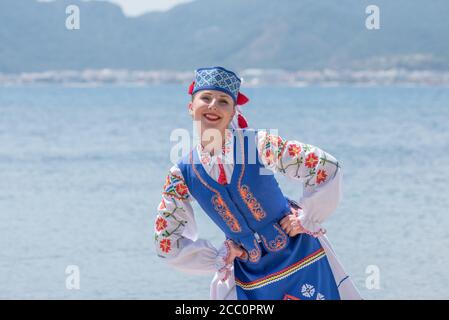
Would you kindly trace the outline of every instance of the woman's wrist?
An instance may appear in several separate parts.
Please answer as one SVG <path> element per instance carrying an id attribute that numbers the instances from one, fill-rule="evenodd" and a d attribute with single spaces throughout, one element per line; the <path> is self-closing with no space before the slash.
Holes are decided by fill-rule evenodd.
<path id="1" fill-rule="evenodd" d="M 293 237 L 299 234 L 305 233 L 316 238 L 325 234 L 326 230 L 320 226 L 320 224 L 316 223 L 308 218 L 301 207 L 295 206 L 297 207 L 292 206 L 291 209 L 290 214 L 286 215 L 280 222 L 280 225 L 285 232 L 290 236 Z"/>
<path id="2" fill-rule="evenodd" d="M 232 263 L 230 263 L 231 249 L 229 242 L 231 240 L 225 240 L 219 250 L 217 255 L 217 259 L 216 264 L 218 272 L 222 272 L 231 267 L 232 267 Z"/>
<path id="3" fill-rule="evenodd" d="M 298 225 L 301 231 L 301 233 L 305 233 L 312 236 L 316 238 L 325 234 L 326 230 L 320 226 L 321 225 L 307 218 L 305 214 L 303 209 L 299 209 L 301 210 L 297 210 L 294 213 L 297 220 Z"/>

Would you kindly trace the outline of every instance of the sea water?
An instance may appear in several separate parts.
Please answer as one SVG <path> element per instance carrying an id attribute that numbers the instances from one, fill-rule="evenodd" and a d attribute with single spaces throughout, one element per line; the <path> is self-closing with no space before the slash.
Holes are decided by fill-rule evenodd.
<path id="1" fill-rule="evenodd" d="M 170 141 L 171 130 L 182 127 L 192 132 L 192 123 L 187 111 L 188 96 L 184 85 L 75 87 L 42 86 L 0 87 L 0 298 L 129 299 L 208 299 L 211 275 L 187 275 L 174 270 L 155 254 L 153 223 L 167 172 L 171 166 L 170 151 L 175 143 Z M 242 90 L 252 99 L 250 103 L 242 107 L 251 127 L 277 129 L 282 137 L 318 146 L 338 159 L 343 169 L 343 198 L 338 208 L 324 224 L 337 255 L 365 299 L 449 298 L 449 184 L 449 87 L 261 87 Z M 195 215 L 200 237 L 218 246 L 225 237 L 195 203 Z M 303 189 L 300 183 L 276 176 L 285 193 L 298 200 Z M 79 287 L 73 288 L 66 284 L 71 270 L 68 266 L 75 266 L 79 272 Z"/>

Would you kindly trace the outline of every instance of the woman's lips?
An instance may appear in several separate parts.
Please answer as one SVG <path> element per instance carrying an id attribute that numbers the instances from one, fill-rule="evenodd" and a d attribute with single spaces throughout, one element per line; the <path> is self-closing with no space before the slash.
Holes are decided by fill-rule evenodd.
<path id="1" fill-rule="evenodd" d="M 222 118 L 214 114 L 209 113 L 205 113 L 203 116 L 208 120 L 214 122 L 218 121 Z"/>

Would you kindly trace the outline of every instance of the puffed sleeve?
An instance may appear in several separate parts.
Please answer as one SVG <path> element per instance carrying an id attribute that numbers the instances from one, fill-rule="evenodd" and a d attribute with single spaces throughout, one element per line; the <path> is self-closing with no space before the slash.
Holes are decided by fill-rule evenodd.
<path id="1" fill-rule="evenodd" d="M 229 248 L 225 241 L 218 250 L 207 240 L 203 239 L 198 239 L 197 227 L 195 222 L 193 209 L 191 203 L 194 200 L 190 193 L 179 168 L 175 165 L 170 170 L 166 178 L 162 194 L 162 199 L 157 209 L 157 215 L 154 221 L 155 243 L 155 249 L 158 256 L 163 259 L 170 265 L 176 269 L 193 274 L 201 274 L 217 272 L 224 275 L 227 269 L 231 267 L 224 262 L 229 252 Z"/>
<path id="2" fill-rule="evenodd" d="M 259 156 L 266 168 L 274 172 L 277 172 L 287 177 L 301 182 L 303 187 L 303 193 L 297 203 L 301 209 L 298 209 L 297 214 L 305 232 L 317 237 L 325 233 L 325 229 L 320 226 L 336 209 L 341 199 L 341 168 L 339 163 L 333 156 L 317 147 L 294 140 L 285 140 L 280 136 L 271 134 L 266 131 L 259 131 L 256 137 Z"/>

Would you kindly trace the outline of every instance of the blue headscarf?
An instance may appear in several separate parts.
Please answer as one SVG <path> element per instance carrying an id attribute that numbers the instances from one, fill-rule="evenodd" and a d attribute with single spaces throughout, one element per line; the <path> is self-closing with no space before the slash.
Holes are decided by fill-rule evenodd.
<path id="1" fill-rule="evenodd" d="M 225 93 L 231 96 L 237 108 L 236 116 L 231 123 L 232 127 L 246 128 L 248 125 L 238 105 L 242 105 L 248 102 L 249 100 L 246 96 L 239 92 L 242 80 L 235 73 L 220 66 L 213 67 L 198 68 L 195 72 L 195 79 L 191 84 L 189 88 L 189 94 L 192 95 L 201 90 L 217 90 Z"/>

